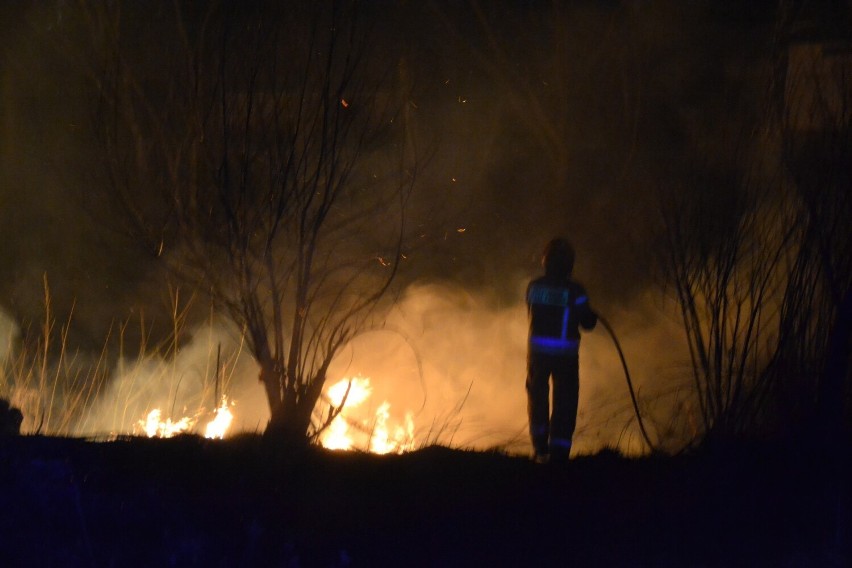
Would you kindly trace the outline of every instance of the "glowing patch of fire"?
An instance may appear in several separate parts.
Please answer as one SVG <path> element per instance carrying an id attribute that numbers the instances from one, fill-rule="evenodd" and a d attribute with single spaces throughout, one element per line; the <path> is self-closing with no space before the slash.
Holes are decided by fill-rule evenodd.
<path id="1" fill-rule="evenodd" d="M 156 408 L 149 412 L 145 420 L 138 421 L 138 427 L 149 437 L 156 437 L 169 438 L 181 433 L 189 431 L 196 421 L 188 417 L 184 417 L 176 422 L 172 422 L 171 418 L 167 418 L 165 421 L 161 420 L 161 413 L 160 409 Z"/>
<path id="2" fill-rule="evenodd" d="M 162 421 L 162 413 L 158 407 L 149 412 L 145 419 L 138 421 L 134 430 L 135 434 L 143 434 L 150 438 L 156 437 L 165 438 L 170 438 L 182 433 L 189 433 L 197 423 L 197 419 L 185 416 L 174 423 L 169 417 Z M 225 437 L 233 421 L 234 416 L 229 406 L 227 397 L 223 397 L 219 407 L 214 410 L 214 418 L 206 425 L 204 437 L 210 439 L 221 439 Z"/>
<path id="3" fill-rule="evenodd" d="M 370 445 L 370 451 L 379 454 L 384 454 L 393 452 L 400 453 L 407 451 L 412 450 L 414 446 L 414 426 L 413 415 L 410 411 L 405 414 L 405 427 L 401 426 L 395 426 L 393 437 L 389 433 L 387 423 L 390 417 L 390 404 L 386 401 L 379 406 L 376 412 L 376 422 Z"/>
<path id="4" fill-rule="evenodd" d="M 222 439 L 229 429 L 234 417 L 228 405 L 227 397 L 223 397 L 220 406 L 216 408 L 214 412 L 215 416 L 213 420 L 206 425 L 205 438 L 212 439 Z"/>
<path id="5" fill-rule="evenodd" d="M 414 449 L 414 424 L 413 413 L 406 412 L 404 425 L 394 426 L 392 435 L 388 424 L 390 420 L 390 403 L 386 401 L 379 405 L 374 414 L 364 410 L 355 410 L 371 396 L 372 388 L 369 378 L 356 377 L 351 379 L 345 378 L 330 386 L 326 391 L 330 404 L 337 408 L 344 403 L 343 399 L 348 391 L 343 411 L 335 418 L 321 437 L 321 444 L 328 449 L 348 450 L 356 447 L 350 425 L 355 426 L 356 432 L 368 437 L 370 452 L 382 454 L 394 452 L 400 453 Z"/>

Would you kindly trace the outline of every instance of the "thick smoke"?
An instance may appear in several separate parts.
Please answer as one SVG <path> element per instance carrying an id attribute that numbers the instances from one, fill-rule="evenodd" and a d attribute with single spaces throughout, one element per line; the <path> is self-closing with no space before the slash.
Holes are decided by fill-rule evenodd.
<path id="1" fill-rule="evenodd" d="M 527 318 L 523 297 L 526 279 L 515 277 L 516 298 L 508 303 L 485 293 L 475 294 L 447 284 L 419 284 L 408 287 L 380 328 L 363 332 L 342 351 L 329 371 L 328 386 L 344 378 L 369 377 L 373 389 L 369 400 L 346 415 L 354 422 L 371 423 L 380 404 L 389 402 L 389 426 L 402 425 L 407 414 L 414 416 L 414 446 L 436 443 L 483 449 L 498 448 L 513 452 L 528 453 L 525 380 Z M 102 437 L 143 433 L 144 419 L 152 409 L 159 409 L 163 420 L 177 421 L 188 416 L 194 423 L 193 431 L 202 432 L 216 405 L 216 395 L 229 397 L 235 418 L 231 433 L 263 431 L 269 416 L 265 395 L 257 380 L 258 368 L 244 348 L 237 333 L 226 324 L 209 323 L 194 330 L 175 356 L 150 355 L 118 360 L 111 375 L 90 405 L 79 408 L 65 430 L 55 433 Z M 605 313 L 619 334 L 654 442 L 676 448 L 690 432 L 689 390 L 681 382 L 687 356 L 676 320 L 664 318 L 661 308 Z M 581 397 L 575 448 L 582 453 L 612 445 L 626 452 L 644 452 L 617 353 L 601 326 L 584 335 L 581 352 Z M 50 393 L 16 389 L 8 362 L 14 355 L 17 330 L 6 317 L 2 325 L 4 393 L 17 403 L 35 395 L 42 405 Z M 33 431 L 36 425 L 30 416 L 24 431 Z M 361 449 L 366 449 L 369 438 L 361 436 Z"/>
<path id="2" fill-rule="evenodd" d="M 474 294 L 456 286 L 435 283 L 409 286 L 380 328 L 361 334 L 343 351 L 329 370 L 328 385 L 344 378 L 369 377 L 373 392 L 367 402 L 348 415 L 353 422 L 370 421 L 381 403 L 390 402 L 390 425 L 401 425 L 409 412 L 414 415 L 415 445 L 441 443 L 482 449 L 495 448 L 524 453 L 529 452 L 525 393 L 527 318 L 523 295 L 527 280 L 515 277 L 516 299 L 505 303 L 486 293 Z M 681 382 L 687 355 L 675 318 L 667 319 L 662 308 L 606 314 L 619 334 L 654 443 L 677 448 L 690 428 L 689 392 Z M 601 327 L 584 335 L 581 351 L 581 390 L 576 452 L 590 452 L 605 446 L 618 447 L 627 452 L 645 452 L 638 430 L 618 354 Z M 251 432 L 268 420 L 268 410 L 251 363 L 243 366 L 247 374 L 235 381 L 230 392 L 236 402 L 236 420 Z"/>
<path id="3" fill-rule="evenodd" d="M 485 293 L 475 294 L 443 284 L 410 286 L 388 319 L 385 331 L 362 335 L 353 345 L 351 361 L 342 356 L 340 374 L 358 373 L 373 378 L 375 404 L 387 399 L 400 421 L 404 410 L 415 410 L 417 430 L 427 437 L 430 429 L 449 427 L 440 441 L 448 442 L 447 435 L 451 432 L 454 444 L 479 448 L 501 447 L 514 451 L 528 451 L 525 382 L 526 362 L 527 316 L 523 296 L 527 280 L 515 277 L 515 299 L 504 303 Z M 623 375 L 615 350 L 601 328 L 584 336 L 581 351 L 581 390 L 578 434 L 575 439 L 577 451 L 586 452 L 605 446 L 619 446 L 626 451 L 642 451 Z M 641 315 L 607 314 L 622 331 L 622 341 L 648 413 L 666 390 L 672 386 L 670 369 L 677 365 L 685 354 L 675 327 L 660 321 L 660 315 L 649 312 Z M 671 417 L 658 410 L 650 419 L 661 424 Z"/>
<path id="4" fill-rule="evenodd" d="M 447 284 L 419 284 L 408 287 L 381 327 L 361 333 L 340 354 L 329 370 L 327 387 L 344 378 L 369 378 L 372 390 L 369 400 L 345 414 L 353 424 L 374 424 L 376 409 L 389 402 L 389 427 L 401 426 L 409 413 L 414 417 L 414 446 L 436 443 L 483 449 L 496 448 L 523 453 L 529 452 L 525 392 L 527 317 L 522 295 L 527 281 L 515 277 L 516 299 L 506 303 L 486 294 L 475 294 Z M 257 380 L 258 368 L 242 348 L 237 335 L 226 326 L 210 325 L 198 329 L 174 358 L 149 357 L 122 362 L 95 406 L 78 421 L 77 434 L 96 435 L 137 432 L 150 409 L 161 408 L 163 418 L 175 421 L 187 415 L 204 424 L 214 406 L 215 374 L 217 353 L 223 366 L 218 391 L 232 400 L 235 418 L 232 433 L 262 431 L 269 417 L 265 395 Z M 655 442 L 676 448 L 690 429 L 689 390 L 681 382 L 687 354 L 675 319 L 666 319 L 660 309 L 606 313 L 619 334 L 641 402 L 642 411 Z M 584 335 L 581 352 L 581 391 L 576 452 L 591 452 L 607 445 L 628 452 L 644 452 L 617 351 L 601 327 Z M 368 448 L 369 432 L 363 434 L 355 444 L 358 449 Z"/>
<path id="5" fill-rule="evenodd" d="M 195 330 L 188 341 L 175 354 L 164 357 L 156 355 L 119 359 L 113 367 L 114 372 L 92 406 L 80 415 L 76 423 L 75 434 L 87 436 L 108 436 L 122 434 L 145 434 L 142 426 L 146 416 L 154 409 L 160 410 L 162 419 L 176 422 L 185 417 L 190 418 L 194 427 L 190 430 L 203 433 L 203 425 L 213 418 L 213 409 L 219 405 L 222 397 L 232 397 L 232 392 L 244 390 L 241 380 L 250 361 L 242 352 L 242 345 L 236 335 L 225 325 L 211 323 Z"/>

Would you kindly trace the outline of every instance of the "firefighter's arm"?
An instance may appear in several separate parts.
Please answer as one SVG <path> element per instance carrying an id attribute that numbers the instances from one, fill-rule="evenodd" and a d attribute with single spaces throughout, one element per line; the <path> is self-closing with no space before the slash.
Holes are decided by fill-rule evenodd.
<path id="1" fill-rule="evenodd" d="M 588 298 L 584 290 L 577 298 L 575 301 L 575 305 L 578 315 L 578 321 L 581 327 L 586 330 L 591 330 L 597 325 L 598 315 L 591 309 Z"/>

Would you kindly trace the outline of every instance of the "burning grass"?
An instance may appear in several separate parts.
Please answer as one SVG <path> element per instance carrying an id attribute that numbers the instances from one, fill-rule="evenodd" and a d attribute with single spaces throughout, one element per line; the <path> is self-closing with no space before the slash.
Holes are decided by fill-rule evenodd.
<path id="1" fill-rule="evenodd" d="M 5 321 L 0 326 L 7 328 L 0 351 L 0 398 L 7 399 L 24 413 L 21 433 L 106 440 L 127 436 L 169 438 L 183 434 L 196 434 L 211 438 L 224 438 L 246 429 L 247 417 L 258 409 L 247 409 L 237 391 L 245 391 L 245 376 L 257 377 L 257 367 L 244 352 L 240 333 L 225 330 L 211 317 L 207 324 L 188 334 L 185 328 L 192 298 L 183 303 L 177 290 L 171 290 L 172 310 L 171 334 L 161 343 L 152 346 L 144 318 L 135 322 L 140 343 L 133 351 L 124 342 L 132 322 L 126 321 L 116 326 L 96 356 L 86 356 L 67 348 L 73 313 L 65 322 L 58 322 L 53 314 L 49 287 L 45 278 L 43 322 L 20 332 Z M 319 424 L 332 407 L 344 409 L 316 441 L 329 449 L 356 449 L 383 454 L 409 451 L 439 441 L 449 442 L 460 424 L 459 407 L 422 428 L 415 427 L 415 413 L 409 409 L 400 410 L 381 394 L 375 396 L 370 377 L 345 377 L 327 385 L 314 417 Z M 267 420 L 259 417 L 254 431 L 260 431 Z M 179 344 L 178 338 L 188 336 L 192 339 Z"/>
<path id="2" fill-rule="evenodd" d="M 134 350 L 124 343 L 131 321 L 118 323 L 105 339 L 101 351 L 93 356 L 68 349 L 68 336 L 73 312 L 65 322 L 57 322 L 52 311 L 49 287 L 45 279 L 44 318 L 39 326 L 31 326 L 21 332 L 6 333 L 0 355 L 0 394 L 23 412 L 22 433 L 107 438 L 129 434 L 168 437 L 187 432 L 206 432 L 215 437 L 223 437 L 233 420 L 233 402 L 226 397 L 243 350 L 240 341 L 230 341 L 223 357 L 221 341 L 214 340 L 214 321 L 209 322 L 207 341 L 197 333 L 195 339 L 187 345 L 179 345 L 178 338 L 184 334 L 190 301 L 182 303 L 177 292 L 172 290 L 173 311 L 172 332 L 161 344 L 150 345 L 150 332 L 143 317 L 137 321 L 140 343 Z"/>
<path id="3" fill-rule="evenodd" d="M 404 424 L 391 424 L 390 403 L 384 400 L 372 414 L 360 412 L 361 418 L 353 418 L 353 411 L 369 400 L 372 393 L 370 379 L 363 377 L 354 378 L 344 378 L 328 387 L 325 392 L 328 403 L 336 408 L 345 404 L 343 411 L 330 424 L 320 438 L 320 442 L 323 447 L 333 450 L 347 450 L 355 448 L 367 448 L 371 452 L 379 454 L 400 453 L 414 449 L 417 445 L 413 414 L 410 410 L 405 413 Z"/>

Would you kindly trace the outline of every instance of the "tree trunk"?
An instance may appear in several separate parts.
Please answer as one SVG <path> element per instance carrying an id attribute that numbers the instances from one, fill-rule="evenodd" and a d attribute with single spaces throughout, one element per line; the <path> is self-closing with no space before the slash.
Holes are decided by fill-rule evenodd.
<path id="1" fill-rule="evenodd" d="M 272 358 L 261 363 L 260 380 L 264 386 L 270 411 L 270 418 L 264 436 L 287 445 L 305 445 L 308 441 L 308 432 L 310 427 L 313 404 L 306 400 L 297 400 L 292 391 L 285 388 L 286 379 L 284 367 Z"/>

